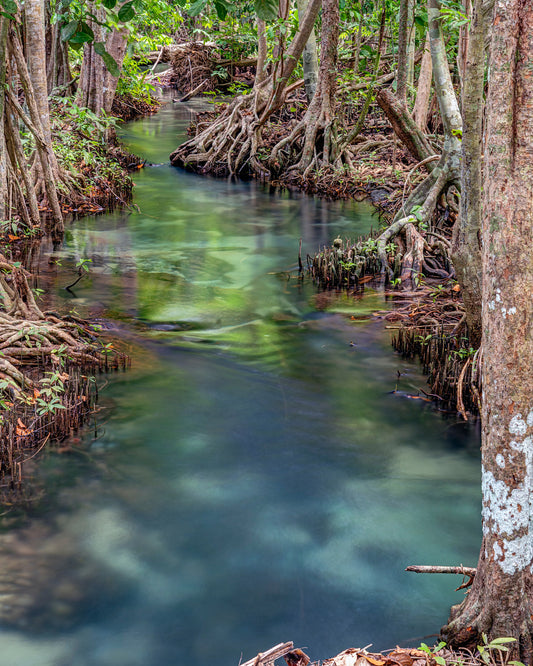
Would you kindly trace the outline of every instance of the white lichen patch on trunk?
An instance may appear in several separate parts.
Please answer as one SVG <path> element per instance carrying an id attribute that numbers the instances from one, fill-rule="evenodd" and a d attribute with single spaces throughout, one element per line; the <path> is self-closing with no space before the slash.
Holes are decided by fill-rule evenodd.
<path id="1" fill-rule="evenodd" d="M 495 458 L 495 463 L 501 470 L 505 469 L 507 462 L 513 465 L 517 453 L 523 459 L 523 480 L 513 487 L 509 485 L 514 476 L 507 479 L 497 479 L 492 470 L 482 467 L 483 508 L 482 512 L 484 536 L 493 540 L 492 555 L 504 574 L 512 575 L 530 566 L 533 573 L 533 435 L 525 436 L 533 424 L 533 409 L 525 420 L 520 412 L 512 418 L 508 427 L 509 433 L 515 438 L 508 444 L 514 453 L 507 456 L 508 461 L 502 453 L 498 453 Z"/>

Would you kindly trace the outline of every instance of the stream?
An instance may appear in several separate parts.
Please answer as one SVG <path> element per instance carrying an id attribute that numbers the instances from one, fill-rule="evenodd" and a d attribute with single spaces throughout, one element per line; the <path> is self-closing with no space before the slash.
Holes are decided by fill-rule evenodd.
<path id="1" fill-rule="evenodd" d="M 53 289 L 51 306 L 113 321 L 133 357 L 132 371 L 97 378 L 103 385 L 97 419 L 68 450 L 47 452 L 34 468 L 39 501 L 29 501 L 24 516 L 15 522 L 5 513 L 0 533 L 2 666 L 235 666 L 279 642 L 292 640 L 314 659 L 326 659 L 349 647 L 391 648 L 397 644 L 417 646 L 445 622 L 451 605 L 463 599 L 458 576 L 420 576 L 403 572 L 408 564 L 476 565 L 481 537 L 479 435 L 476 429 L 419 398 L 426 383 L 417 364 L 403 360 L 391 350 L 389 330 L 371 313 L 388 307 L 383 295 L 368 288 L 361 294 L 319 293 L 308 280 L 300 281 L 296 269 L 300 237 L 304 257 L 338 236 L 354 238 L 379 225 L 369 203 L 322 201 L 299 194 L 281 193 L 258 183 L 202 178 L 168 166 L 168 155 L 184 137 L 192 106 L 167 103 L 157 115 L 124 125 L 120 136 L 129 150 L 151 163 L 135 175 L 135 208 L 75 221 L 54 257 L 62 267 L 49 262 L 52 248 L 42 243 L 41 279 Z M 64 288 L 80 259 L 89 259 L 90 273 L 69 293 Z"/>

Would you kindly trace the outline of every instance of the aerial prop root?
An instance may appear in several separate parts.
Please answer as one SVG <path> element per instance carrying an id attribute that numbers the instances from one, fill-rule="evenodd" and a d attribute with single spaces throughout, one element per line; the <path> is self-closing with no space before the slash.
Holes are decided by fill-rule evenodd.
<path id="1" fill-rule="evenodd" d="M 431 251 L 431 247 L 427 241 L 420 233 L 420 226 L 429 222 L 435 210 L 439 197 L 449 184 L 457 184 L 445 162 L 442 158 L 440 163 L 415 189 L 390 226 L 384 230 L 377 239 L 377 249 L 382 272 L 387 274 L 389 280 L 395 276 L 389 262 L 387 248 L 393 240 L 401 234 L 406 236 L 407 250 L 402 259 L 402 283 L 413 281 L 424 266 L 428 267 L 424 253 Z M 446 245 L 440 242 L 439 247 L 441 252 L 446 252 Z"/>

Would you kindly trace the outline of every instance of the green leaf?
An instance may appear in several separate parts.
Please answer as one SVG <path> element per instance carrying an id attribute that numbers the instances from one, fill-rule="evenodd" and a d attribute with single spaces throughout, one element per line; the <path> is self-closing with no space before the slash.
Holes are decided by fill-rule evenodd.
<path id="1" fill-rule="evenodd" d="M 276 19 L 278 15 L 278 4 L 277 0 L 254 0 L 254 8 L 256 13 L 259 18 L 266 21 L 270 21 Z"/>
<path id="2" fill-rule="evenodd" d="M 118 13 L 118 17 L 121 22 L 126 22 L 131 20 L 135 15 L 135 10 L 133 6 L 133 2 L 131 1 L 123 4 Z"/>
<path id="3" fill-rule="evenodd" d="M 112 9 L 114 8 L 116 4 L 116 0 L 103 0 L 103 5 L 108 9 Z"/>
<path id="4" fill-rule="evenodd" d="M 0 4 L 7 13 L 15 15 L 17 12 L 17 4 L 12 0 L 2 0 Z"/>
<path id="5" fill-rule="evenodd" d="M 72 20 L 61 28 L 61 37 L 62 41 L 69 41 L 73 36 L 77 32 L 79 23 L 78 20 Z"/>
<path id="6" fill-rule="evenodd" d="M 120 68 L 115 60 L 106 50 L 103 42 L 94 42 L 94 49 L 97 54 L 101 56 L 103 60 L 106 67 L 113 77 L 120 77 Z M 88 272 L 88 268 L 83 263 L 83 268 Z"/>
<path id="7" fill-rule="evenodd" d="M 225 20 L 226 17 L 228 13 L 228 4 L 224 1 L 226 0 L 214 0 L 214 4 L 217 15 L 220 20 Z"/>
<path id="8" fill-rule="evenodd" d="M 195 0 L 190 6 L 187 12 L 189 15 L 193 17 L 199 15 L 203 10 L 207 3 L 207 0 Z"/>
<path id="9" fill-rule="evenodd" d="M 69 41 L 70 46 L 78 45 L 82 45 L 85 43 L 91 42 L 95 36 L 88 33 L 81 31 L 77 31 Z"/>
<path id="10" fill-rule="evenodd" d="M 513 637 L 499 637 L 501 638 L 496 638 L 492 640 L 490 644 L 493 645 L 499 645 L 507 643 L 516 642 L 517 639 Z"/>

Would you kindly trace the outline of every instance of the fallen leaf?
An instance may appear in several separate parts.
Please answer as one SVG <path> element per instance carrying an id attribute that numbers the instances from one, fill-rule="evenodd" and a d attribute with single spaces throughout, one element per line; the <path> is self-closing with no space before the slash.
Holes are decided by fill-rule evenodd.
<path id="1" fill-rule="evenodd" d="M 375 659 L 369 656 L 365 656 L 366 659 L 369 663 L 374 665 L 375 666 L 384 666 L 385 662 L 385 661 L 377 659 Z"/>

